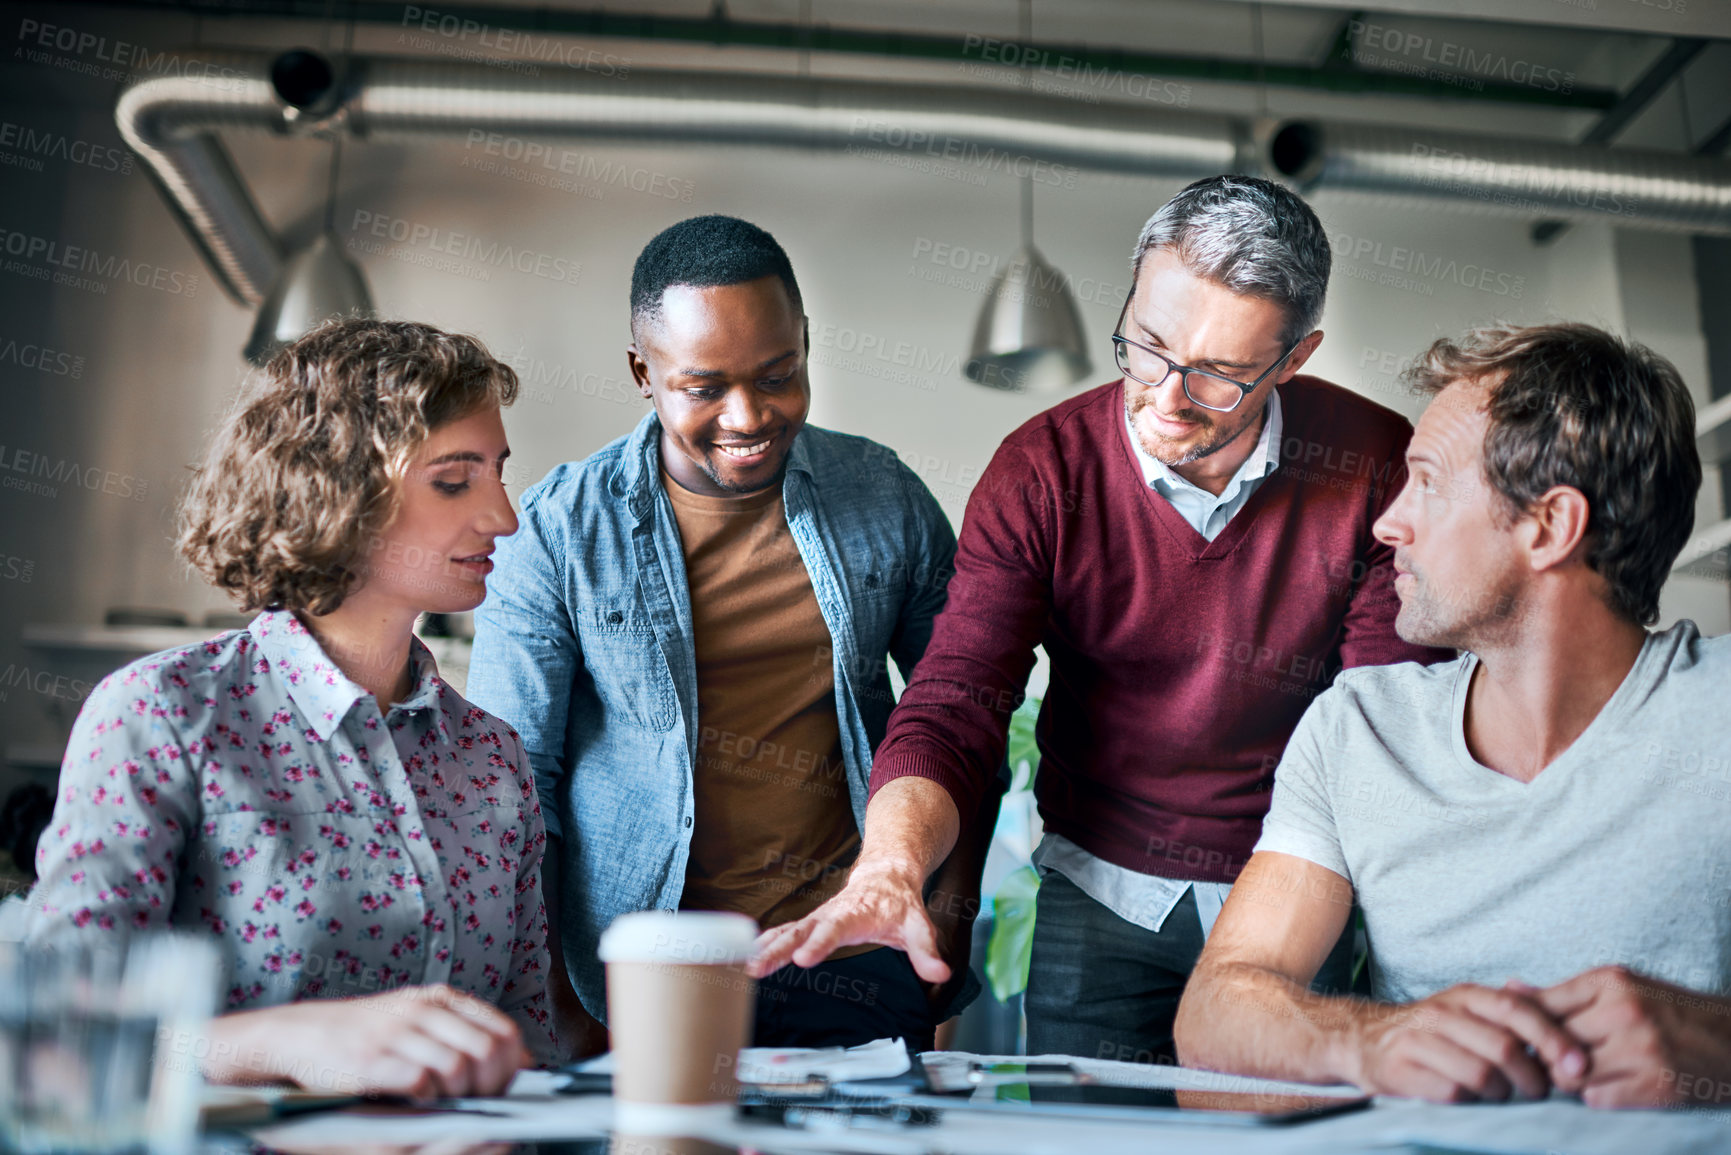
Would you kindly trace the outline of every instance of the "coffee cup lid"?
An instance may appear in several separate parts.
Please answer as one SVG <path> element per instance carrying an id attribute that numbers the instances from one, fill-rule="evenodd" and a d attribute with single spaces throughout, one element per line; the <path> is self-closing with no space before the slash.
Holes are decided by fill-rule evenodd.
<path id="1" fill-rule="evenodd" d="M 601 936 L 597 953 L 602 962 L 647 962 L 708 965 L 740 963 L 750 959 L 758 932 L 757 922 L 742 914 L 727 912 L 680 912 L 648 911 L 619 915 Z"/>

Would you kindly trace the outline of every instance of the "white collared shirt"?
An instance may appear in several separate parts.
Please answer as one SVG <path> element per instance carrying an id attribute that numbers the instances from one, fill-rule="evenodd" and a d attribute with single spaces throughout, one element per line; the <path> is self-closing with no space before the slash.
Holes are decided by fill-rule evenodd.
<path id="1" fill-rule="evenodd" d="M 1279 466 L 1283 421 L 1279 392 L 1271 392 L 1266 408 L 1266 419 L 1256 447 L 1241 465 L 1218 496 L 1192 483 L 1144 450 L 1126 413 L 1126 427 L 1146 483 L 1169 502 L 1199 534 L 1209 541 L 1214 540 L 1265 479 Z"/>

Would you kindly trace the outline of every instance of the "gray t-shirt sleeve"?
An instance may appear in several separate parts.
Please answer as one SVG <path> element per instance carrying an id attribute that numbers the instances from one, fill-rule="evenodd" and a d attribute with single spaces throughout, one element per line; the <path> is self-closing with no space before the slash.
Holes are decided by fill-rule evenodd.
<path id="1" fill-rule="evenodd" d="M 1276 769 L 1270 810 L 1264 821 L 1255 852 L 1272 851 L 1305 859 L 1351 880 L 1336 823 L 1323 758 L 1342 755 L 1332 722 L 1350 702 L 1343 702 L 1344 692 L 1333 687 L 1319 696 L 1301 718 Z"/>

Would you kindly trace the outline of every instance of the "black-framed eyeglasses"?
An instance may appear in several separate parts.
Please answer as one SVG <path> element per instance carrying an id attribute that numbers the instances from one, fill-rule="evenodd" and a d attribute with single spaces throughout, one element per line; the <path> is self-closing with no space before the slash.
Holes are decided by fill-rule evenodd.
<path id="1" fill-rule="evenodd" d="M 1231 412 L 1265 380 L 1279 369 L 1303 341 L 1302 337 L 1289 346 L 1273 364 L 1253 381 L 1246 383 L 1208 371 L 1178 364 L 1147 346 L 1123 336 L 1120 332 L 1131 298 L 1127 297 L 1112 336 L 1118 368 L 1127 377 L 1149 386 L 1157 386 L 1174 372 L 1178 372 L 1183 392 L 1191 402 L 1203 408 L 1219 412 Z"/>

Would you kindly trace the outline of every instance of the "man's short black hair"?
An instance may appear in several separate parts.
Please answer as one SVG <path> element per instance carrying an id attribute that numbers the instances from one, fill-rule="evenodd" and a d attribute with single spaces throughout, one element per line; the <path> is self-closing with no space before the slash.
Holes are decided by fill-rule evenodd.
<path id="1" fill-rule="evenodd" d="M 641 325 L 658 319 L 665 290 L 674 285 L 713 287 L 737 284 L 773 275 L 780 278 L 796 309 L 803 311 L 802 299 L 790 261 L 779 243 L 765 230 L 739 218 L 716 214 L 688 218 L 655 235 L 640 253 L 633 270 L 630 295 L 632 329 L 635 335 Z"/>

